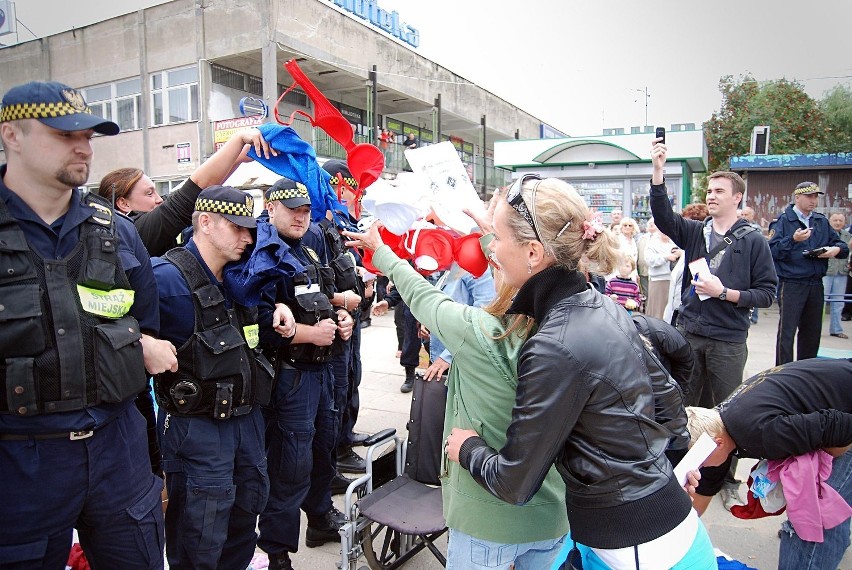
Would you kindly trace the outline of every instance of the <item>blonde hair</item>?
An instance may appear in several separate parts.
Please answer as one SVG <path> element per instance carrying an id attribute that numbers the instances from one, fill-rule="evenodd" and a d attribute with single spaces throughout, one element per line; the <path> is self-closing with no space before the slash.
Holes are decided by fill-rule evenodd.
<path id="1" fill-rule="evenodd" d="M 529 223 L 513 208 L 508 208 L 508 223 L 511 229 L 513 239 L 520 244 L 538 240 L 543 246 L 546 254 L 554 258 L 554 264 L 569 270 L 578 270 L 580 262 L 584 255 L 591 261 L 596 263 L 598 271 L 605 274 L 611 273 L 617 262 L 619 243 L 610 230 L 604 228 L 591 239 L 583 239 L 586 231 L 584 222 L 591 222 L 593 215 L 584 200 L 571 185 L 560 179 L 547 178 L 542 180 L 526 180 L 522 190 L 522 196 L 536 224 L 541 240 L 536 235 Z"/>
<path id="2" fill-rule="evenodd" d="M 496 340 L 504 339 L 513 333 L 517 334 L 520 338 L 527 338 L 535 323 L 534 319 L 525 315 L 519 314 L 509 316 L 505 314 L 511 305 L 514 298 L 517 293 L 518 289 L 505 283 L 502 278 L 502 273 L 498 270 L 495 275 L 496 294 L 494 298 L 487 306 L 483 307 L 484 311 L 494 316 L 502 318 L 506 328 L 504 332 L 493 338 Z"/>
<path id="3" fill-rule="evenodd" d="M 714 438 L 721 435 L 726 431 L 719 412 L 715 409 L 710 409 L 698 407 L 686 407 L 685 409 L 687 416 L 687 426 L 690 436 L 690 447 L 695 444 L 700 436 L 705 433 Z"/>

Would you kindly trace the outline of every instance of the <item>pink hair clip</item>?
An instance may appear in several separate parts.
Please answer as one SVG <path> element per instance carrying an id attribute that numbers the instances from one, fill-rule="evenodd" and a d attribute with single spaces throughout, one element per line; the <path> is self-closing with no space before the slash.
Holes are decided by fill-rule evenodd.
<path id="1" fill-rule="evenodd" d="M 602 233 L 604 229 L 602 221 L 602 217 L 600 213 L 595 213 L 591 220 L 584 220 L 583 225 L 584 232 L 582 236 L 584 240 L 594 240 L 598 234 Z"/>

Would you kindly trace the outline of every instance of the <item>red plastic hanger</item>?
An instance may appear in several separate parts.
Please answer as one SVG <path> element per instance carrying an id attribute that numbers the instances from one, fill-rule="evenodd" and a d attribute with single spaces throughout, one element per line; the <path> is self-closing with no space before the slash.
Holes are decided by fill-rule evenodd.
<path id="1" fill-rule="evenodd" d="M 359 188 L 366 188 L 378 179 L 384 169 L 384 155 L 378 147 L 365 143 L 355 144 L 353 127 L 347 119 L 339 112 L 307 77 L 294 60 L 289 60 L 283 65 L 296 82 L 281 94 L 274 108 L 274 115 L 278 123 L 288 127 L 297 113 L 307 117 L 313 126 L 320 128 L 343 147 L 347 154 L 347 163 L 352 174 L 358 181 Z M 282 121 L 278 112 L 278 105 L 286 94 L 294 88 L 297 83 L 302 88 L 314 104 L 314 117 L 298 109 L 291 114 L 289 122 Z"/>

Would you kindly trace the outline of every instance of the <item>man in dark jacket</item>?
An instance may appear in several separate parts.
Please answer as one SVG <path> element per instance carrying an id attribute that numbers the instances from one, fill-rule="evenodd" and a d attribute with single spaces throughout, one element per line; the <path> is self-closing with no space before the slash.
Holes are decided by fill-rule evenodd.
<path id="1" fill-rule="evenodd" d="M 750 325 L 749 314 L 751 307 L 766 308 L 772 304 L 777 284 L 775 270 L 766 240 L 745 220 L 736 216 L 745 188 L 743 178 L 731 172 L 717 172 L 709 175 L 706 201 L 710 217 L 702 223 L 675 215 L 670 206 L 664 182 L 665 146 L 657 142 L 652 149 L 653 172 L 650 196 L 652 213 L 658 228 L 685 251 L 684 287 L 677 325 L 691 345 L 695 358 L 691 387 L 694 391 L 686 398 L 689 403 L 709 408 L 721 402 L 741 383 L 748 351 L 746 342 Z M 726 489 L 725 508 L 741 502 L 737 494 L 737 484 L 732 472 Z M 692 275 L 688 263 L 705 257 L 710 275 Z M 686 281 L 692 277 L 691 287 Z"/>
<path id="2" fill-rule="evenodd" d="M 749 328 L 749 308 L 754 307 L 770 307 L 774 296 L 777 279 L 766 240 L 743 219 L 738 219 L 736 211 L 744 190 L 742 178 L 731 172 L 712 173 L 708 179 L 707 204 L 710 217 L 703 222 L 688 220 L 674 214 L 668 200 L 663 177 L 666 148 L 658 143 L 653 150 L 654 170 L 651 189 L 651 207 L 657 227 L 684 250 L 687 262 L 706 257 L 713 249 L 718 252 L 707 260 L 711 275 L 692 275 L 687 266 L 684 273 L 692 277 L 692 286 L 684 287 L 677 326 L 692 346 L 696 360 L 692 382 L 695 391 L 689 399 L 692 404 L 711 407 L 721 402 L 741 383 L 747 352 L 746 341 Z M 725 249 L 718 249 L 717 244 L 727 243 L 725 237 L 731 240 Z"/>
<path id="3" fill-rule="evenodd" d="M 764 371 L 745 381 L 740 388 L 716 409 L 688 408 L 689 430 L 694 442 L 705 431 L 716 440 L 717 448 L 705 462 L 693 505 L 702 513 L 720 486 L 733 456 L 780 460 L 822 449 L 835 456 L 832 472 L 827 481 L 848 503 L 852 498 L 852 453 L 848 452 L 852 437 L 852 359 L 817 359 L 792 363 Z M 782 524 L 779 569 L 837 568 L 849 543 L 850 520 L 825 531 L 823 543 L 807 542 L 798 537 L 789 521 Z"/>
<path id="4" fill-rule="evenodd" d="M 778 297 L 780 315 L 776 351 L 776 365 L 793 361 L 793 341 L 798 329 L 797 350 L 797 360 L 816 358 L 819 349 L 822 324 L 824 290 L 822 278 L 827 272 L 828 258 L 848 258 L 849 248 L 829 224 L 827 218 L 815 210 L 822 190 L 812 181 L 798 184 L 793 193 L 794 203 L 789 205 L 774 223 L 769 244 L 779 278 Z"/>

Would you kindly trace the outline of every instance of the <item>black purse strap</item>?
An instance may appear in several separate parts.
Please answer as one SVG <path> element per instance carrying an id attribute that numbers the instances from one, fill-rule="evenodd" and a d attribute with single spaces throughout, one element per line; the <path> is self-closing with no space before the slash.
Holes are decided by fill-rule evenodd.
<path id="1" fill-rule="evenodd" d="M 709 264 L 716 255 L 734 243 L 735 240 L 741 239 L 750 233 L 759 229 L 749 224 L 741 226 L 736 229 L 732 228 L 728 230 L 719 243 L 708 252 L 705 258 Z M 692 276 L 689 270 L 689 266 L 684 257 L 684 268 L 681 291 L 686 290 L 692 280 Z"/>

